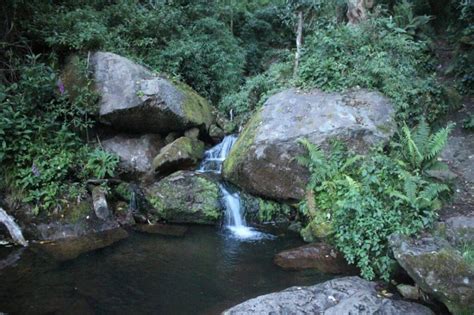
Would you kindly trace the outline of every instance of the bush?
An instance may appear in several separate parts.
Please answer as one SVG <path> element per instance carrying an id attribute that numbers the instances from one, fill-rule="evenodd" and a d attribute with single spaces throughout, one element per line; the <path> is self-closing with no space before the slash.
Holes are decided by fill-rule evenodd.
<path id="1" fill-rule="evenodd" d="M 393 261 L 389 254 L 387 239 L 391 233 L 413 234 L 431 226 L 437 216 L 436 212 L 441 206 L 441 201 L 449 190 L 448 186 L 429 177 L 428 169 L 438 169 L 443 166 L 433 164 L 445 144 L 450 128 L 443 129 L 432 135 L 423 121 L 414 131 L 404 129 L 400 136 L 400 143 L 394 146 L 394 154 L 387 155 L 380 151 L 375 151 L 365 157 L 351 154 L 339 143 L 335 143 L 327 156 L 317 147 L 305 140 L 301 141 L 308 152 L 308 156 L 299 159 L 302 164 L 308 167 L 311 173 L 307 197 L 302 203 L 300 210 L 309 222 L 301 234 L 307 238 L 313 236 L 328 236 L 345 257 L 348 262 L 359 267 L 364 278 L 372 279 L 378 276 L 385 280 L 389 279 Z"/>
<path id="2" fill-rule="evenodd" d="M 60 209 L 70 198 L 85 190 L 85 180 L 91 177 L 102 178 L 107 175 L 112 176 L 118 159 L 102 151 L 94 150 L 84 144 L 77 131 L 84 131 L 91 126 L 96 95 L 83 89 L 71 103 L 67 93 L 52 68 L 41 62 L 38 56 L 28 56 L 28 62 L 19 69 L 21 74 L 20 80 L 8 85 L 0 85 L 0 166 L 3 184 L 16 191 L 23 201 L 32 205 L 34 214 L 44 210 Z"/>
<path id="3" fill-rule="evenodd" d="M 214 19 L 208 18 L 196 21 L 191 27 L 191 31 L 182 37 L 177 39 L 171 40 L 168 45 L 161 53 L 160 59 L 162 59 L 161 68 L 172 74 L 180 77 L 202 95 L 215 102 L 218 102 L 221 96 L 237 89 L 242 82 L 244 61 L 244 53 L 237 40 L 232 35 L 224 24 Z"/>
<path id="4" fill-rule="evenodd" d="M 399 120 L 416 120 L 423 116 L 431 121 L 447 110 L 447 105 L 443 99 L 442 89 L 436 80 L 434 69 L 431 63 L 427 42 L 415 40 L 411 35 L 397 26 L 390 18 L 372 18 L 357 26 L 329 24 L 316 29 L 312 35 L 308 37 L 298 73 L 298 85 L 307 88 L 317 87 L 329 91 L 335 91 L 358 87 L 381 91 L 385 95 L 391 98 L 396 106 Z"/>
<path id="5" fill-rule="evenodd" d="M 224 96 L 218 106 L 219 110 L 228 114 L 229 116 L 236 117 L 239 122 L 244 122 L 248 119 L 255 109 L 259 108 L 266 100 L 271 95 L 284 87 L 289 85 L 288 77 L 291 75 L 292 68 L 290 63 L 276 63 L 270 67 L 267 71 L 261 74 L 248 78 L 238 91 Z"/>

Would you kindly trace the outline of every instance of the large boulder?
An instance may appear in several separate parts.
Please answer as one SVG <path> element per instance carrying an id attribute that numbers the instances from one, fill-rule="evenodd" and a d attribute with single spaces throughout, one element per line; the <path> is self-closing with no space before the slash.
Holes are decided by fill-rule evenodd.
<path id="1" fill-rule="evenodd" d="M 390 314 L 423 315 L 434 314 L 431 310 L 422 305 L 399 300 L 394 300 L 382 297 L 376 290 L 376 283 L 367 281 L 357 277 L 346 277 L 328 281 L 317 285 L 305 287 L 292 287 L 277 293 L 273 293 L 265 295 L 246 301 L 223 312 L 225 315 L 248 314 L 302 314 L 324 314 L 328 315 L 371 314 Z"/>
<path id="2" fill-rule="evenodd" d="M 389 242 L 395 258 L 422 290 L 436 298 L 445 304 L 453 314 L 467 314 L 474 309 L 474 268 L 461 256 L 460 252 L 456 250 L 445 240 L 441 238 L 428 236 L 417 238 L 412 238 L 396 234 L 389 237 Z"/>
<path id="3" fill-rule="evenodd" d="M 292 270 L 299 270 L 312 269 L 320 271 L 324 273 L 340 274 L 343 273 L 352 273 L 356 272 L 356 268 L 348 264 L 342 254 L 335 248 L 325 243 L 314 243 L 283 251 L 275 255 L 274 259 L 274 263 L 283 269 Z"/>
<path id="4" fill-rule="evenodd" d="M 164 133 L 175 130 L 184 130 L 194 127 L 201 127 L 207 131 L 215 119 L 211 107 L 205 99 L 201 97 L 187 85 L 169 80 L 163 77 L 158 76 L 146 68 L 128 59 L 109 52 L 97 52 L 91 55 L 90 62 L 92 67 L 96 88 L 101 97 L 99 114 L 102 121 L 111 125 L 115 128 L 124 131 L 159 133 Z"/>
<path id="5" fill-rule="evenodd" d="M 151 170 L 153 158 L 159 153 L 160 149 L 165 145 L 160 135 L 154 134 L 147 134 L 139 136 L 121 134 L 106 140 L 102 141 L 102 145 L 105 150 L 119 156 L 120 160 L 119 167 L 119 171 L 127 175 L 138 176 L 144 175 Z"/>
<path id="6" fill-rule="evenodd" d="M 365 153 L 371 146 L 386 143 L 395 131 L 394 110 L 389 101 L 379 93 L 360 90 L 343 93 L 327 93 L 319 91 L 304 93 L 291 88 L 270 97 L 261 110 L 254 115 L 244 129 L 225 162 L 223 173 L 226 179 L 252 193 L 275 199 L 302 199 L 309 174 L 307 169 L 298 164 L 295 158 L 305 153 L 296 140 L 303 138 L 326 149 L 330 139 L 338 139 L 346 143 L 349 148 L 359 153 Z"/>
<path id="7" fill-rule="evenodd" d="M 217 182 L 201 174 L 191 171 L 178 171 L 155 183 L 146 189 L 146 195 L 152 206 L 151 215 L 158 220 L 164 220 L 168 222 L 176 223 L 216 224 L 220 220 L 223 211 L 220 201 L 220 190 Z"/>
<path id="8" fill-rule="evenodd" d="M 181 169 L 187 169 L 194 168 L 202 158 L 204 154 L 205 144 L 199 140 L 187 137 L 180 137 L 161 149 L 159 154 L 153 159 L 153 168 L 155 172 L 164 175 L 168 174 Z"/>

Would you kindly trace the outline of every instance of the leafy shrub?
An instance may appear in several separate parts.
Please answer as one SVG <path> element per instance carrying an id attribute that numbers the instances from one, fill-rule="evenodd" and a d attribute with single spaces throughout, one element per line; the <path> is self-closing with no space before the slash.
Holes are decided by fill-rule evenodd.
<path id="1" fill-rule="evenodd" d="M 436 218 L 436 211 L 440 208 L 442 199 L 449 190 L 448 186 L 438 182 L 423 173 L 422 170 L 434 165 L 430 163 L 436 159 L 441 149 L 446 143 L 449 127 L 430 135 L 426 125 L 421 125 L 415 130 L 411 131 L 407 129 L 402 130 L 400 145 L 395 146 L 396 151 L 403 150 L 401 154 L 387 155 L 380 151 L 375 151 L 365 157 L 351 154 L 339 143 L 333 144 L 329 154 L 325 155 L 319 148 L 306 140 L 300 141 L 308 151 L 308 156 L 300 157 L 299 161 L 309 168 L 311 175 L 308 187 L 309 193 L 301 205 L 301 211 L 309 223 L 301 233 L 305 236 L 324 231 L 344 255 L 348 262 L 359 267 L 364 278 L 372 279 L 378 276 L 388 281 L 393 261 L 390 257 L 387 242 L 388 236 L 393 233 L 412 234 L 430 226 Z M 420 146 L 418 140 L 423 138 L 427 141 Z"/>
<path id="2" fill-rule="evenodd" d="M 104 151 L 101 149 L 96 149 L 88 153 L 88 158 L 84 168 L 85 177 L 92 177 L 98 179 L 102 179 L 108 176 L 112 177 L 118 164 L 119 160 L 118 156 Z"/>
<path id="3" fill-rule="evenodd" d="M 442 89 L 436 80 L 434 70 L 430 61 L 427 43 L 423 41 L 417 41 L 404 30 L 400 31 L 397 25 L 390 18 L 372 18 L 357 26 L 339 25 L 331 23 L 316 29 L 312 35 L 308 37 L 298 73 L 298 85 L 308 88 L 315 87 L 330 91 L 342 90 L 359 87 L 381 91 L 385 95 L 391 98 L 396 106 L 399 120 L 415 120 L 424 115 L 429 121 L 433 120 L 446 110 L 447 106 L 442 97 Z"/>
<path id="4" fill-rule="evenodd" d="M 242 85 L 238 91 L 224 96 L 218 107 L 221 111 L 229 114 L 229 116 L 236 117 L 242 122 L 247 120 L 255 109 L 261 106 L 269 96 L 289 84 L 287 80 L 291 72 L 291 64 L 287 63 L 276 63 L 263 73 L 247 79 L 244 85 Z"/>
<path id="5" fill-rule="evenodd" d="M 196 21 L 191 27 L 191 32 L 178 39 L 171 40 L 166 48 L 161 52 L 162 68 L 167 70 L 169 73 L 180 76 L 187 83 L 204 96 L 216 102 L 220 99 L 221 95 L 237 89 L 241 82 L 243 72 L 244 60 L 244 53 L 238 42 L 227 29 L 224 24 L 214 19 L 208 18 Z"/>
<path id="6" fill-rule="evenodd" d="M 78 197 L 84 194 L 84 180 L 91 176 L 102 178 L 107 175 L 112 177 L 117 158 L 97 150 L 91 152 L 91 148 L 83 143 L 77 132 L 86 130 L 92 123 L 93 112 L 96 96 L 87 90 L 78 90 L 72 102 L 53 69 L 40 61 L 40 56 L 28 56 L 28 62 L 22 65 L 20 69 L 21 76 L 19 80 L 9 85 L 0 85 L 0 156 L 2 181 L 18 192 L 23 201 L 32 205 L 34 214 L 44 210 L 60 209 L 62 204 L 66 203 L 69 197 Z"/>

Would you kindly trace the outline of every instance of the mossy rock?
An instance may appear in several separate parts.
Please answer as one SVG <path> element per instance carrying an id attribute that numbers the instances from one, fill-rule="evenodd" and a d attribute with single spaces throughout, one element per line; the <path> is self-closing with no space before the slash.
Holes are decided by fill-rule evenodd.
<path id="1" fill-rule="evenodd" d="M 304 92 L 294 89 L 289 89 L 271 96 L 260 110 L 255 113 L 242 132 L 224 164 L 223 175 L 226 180 L 253 194 L 270 199 L 292 202 L 302 200 L 309 177 L 309 171 L 297 161 L 297 157 L 307 153 L 297 140 L 304 138 L 325 150 L 329 149 L 329 143 L 335 139 L 344 142 L 350 150 L 363 154 L 369 152 L 371 147 L 387 143 L 395 131 L 394 109 L 389 100 L 379 93 L 362 90 L 358 90 L 341 93 L 328 93 L 317 90 Z"/>
<path id="2" fill-rule="evenodd" d="M 146 190 L 146 195 L 153 208 L 149 213 L 155 220 L 162 220 L 173 223 L 217 224 L 221 218 L 223 210 L 220 201 L 220 190 L 218 184 L 214 181 L 201 174 L 196 173 L 192 171 L 178 171 L 159 181 L 154 184 Z"/>
<path id="3" fill-rule="evenodd" d="M 245 210 L 245 215 L 247 222 L 254 223 L 267 223 L 271 222 L 280 223 L 288 223 L 290 220 L 289 216 L 292 211 L 291 207 L 287 204 L 265 199 L 241 192 L 241 203 Z"/>
<path id="4" fill-rule="evenodd" d="M 107 52 L 97 52 L 91 55 L 90 62 L 97 91 L 101 97 L 100 104 L 100 119 L 104 122 L 111 125 L 116 129 L 141 133 L 157 133 L 164 134 L 173 131 L 184 131 L 191 128 L 196 127 L 206 131 L 215 120 L 215 116 L 211 105 L 186 84 L 168 79 L 165 75 L 157 75 L 145 67 L 119 55 Z"/>
<path id="5" fill-rule="evenodd" d="M 444 303 L 453 314 L 469 314 L 474 308 L 474 270 L 470 264 L 462 257 L 460 252 L 454 248 L 444 239 L 437 237 L 427 236 L 420 238 L 412 238 L 405 236 L 396 234 L 389 237 L 389 243 L 395 258 L 422 290 Z"/>
<path id="6" fill-rule="evenodd" d="M 157 173 L 164 174 L 168 174 L 180 169 L 188 169 L 196 166 L 203 156 L 205 147 L 203 142 L 196 139 L 192 139 L 187 137 L 181 137 L 162 148 L 157 156 L 153 159 L 153 170 Z"/>

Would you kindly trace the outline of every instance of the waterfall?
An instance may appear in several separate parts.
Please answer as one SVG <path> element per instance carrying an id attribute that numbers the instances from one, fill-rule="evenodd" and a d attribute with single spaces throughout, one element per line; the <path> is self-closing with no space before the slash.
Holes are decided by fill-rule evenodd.
<path id="1" fill-rule="evenodd" d="M 232 232 L 235 237 L 242 239 L 250 239 L 260 238 L 263 234 L 247 226 L 245 220 L 243 210 L 241 206 L 241 199 L 238 191 L 233 191 L 229 186 L 222 182 L 219 184 L 225 209 L 225 227 Z M 238 138 L 232 134 L 224 138 L 222 142 L 205 152 L 204 158 L 197 172 L 221 174 L 222 172 L 222 166 L 232 147 Z"/>
<path id="2" fill-rule="evenodd" d="M 18 244 L 23 246 L 27 246 L 28 244 L 26 240 L 24 238 L 21 230 L 12 217 L 8 215 L 4 209 L 0 208 L 0 223 L 4 224 L 8 230 L 14 242 Z"/>

